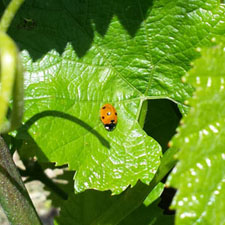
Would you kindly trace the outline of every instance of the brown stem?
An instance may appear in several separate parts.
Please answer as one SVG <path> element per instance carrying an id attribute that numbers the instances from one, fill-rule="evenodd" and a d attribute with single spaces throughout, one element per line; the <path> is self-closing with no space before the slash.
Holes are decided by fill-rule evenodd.
<path id="1" fill-rule="evenodd" d="M 2 137 L 0 135 L 0 203 L 6 214 L 10 223 L 13 225 L 42 225 L 38 216 L 32 203 L 18 171 L 13 161 L 10 153 Z"/>

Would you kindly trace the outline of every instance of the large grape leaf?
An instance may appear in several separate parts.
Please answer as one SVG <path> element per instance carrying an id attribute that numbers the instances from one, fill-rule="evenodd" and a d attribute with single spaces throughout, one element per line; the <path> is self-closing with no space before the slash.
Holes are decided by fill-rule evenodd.
<path id="1" fill-rule="evenodd" d="M 157 169 L 161 153 L 160 146 L 151 137 L 147 136 L 140 126 L 138 120 L 143 101 L 147 99 L 158 98 L 169 98 L 181 104 L 190 94 L 192 90 L 191 86 L 181 82 L 180 78 L 190 66 L 190 61 L 199 54 L 194 49 L 200 45 L 210 45 L 211 36 L 224 32 L 224 25 L 221 21 L 224 17 L 224 8 L 215 0 L 204 1 L 162 0 L 151 1 L 147 0 L 108 1 L 104 0 L 68 1 L 51 0 L 43 1 L 32 0 L 25 2 L 11 28 L 10 33 L 23 51 L 22 55 L 25 69 L 25 99 L 24 134 L 28 131 L 37 146 L 37 155 L 40 160 L 49 160 L 55 162 L 59 165 L 68 163 L 70 170 L 76 170 L 75 181 L 75 191 L 82 191 L 88 188 L 103 190 L 111 189 L 115 193 L 119 193 L 129 185 L 134 185 L 139 179 L 145 183 L 149 183 Z M 107 132 L 99 120 L 99 108 L 107 102 L 114 105 L 118 113 L 118 124 L 114 132 Z"/>
<path id="2" fill-rule="evenodd" d="M 95 220 L 108 208 L 118 199 L 119 195 L 113 196 L 111 196 L 110 192 L 101 192 L 92 190 L 88 190 L 84 192 L 79 194 L 70 194 L 68 200 L 64 201 L 65 202 L 61 205 L 61 209 L 60 214 L 58 218 L 56 218 L 57 224 L 78 225 L 86 225 L 94 223 Z"/>
<path id="3" fill-rule="evenodd" d="M 98 224 L 97 219 L 104 213 L 106 208 L 108 208 L 117 200 L 119 196 L 111 196 L 109 192 L 101 192 L 89 190 L 77 195 L 70 194 L 68 200 L 63 203 L 61 208 L 60 215 L 55 218 L 55 225 L 94 225 Z M 162 209 L 157 206 L 160 201 L 157 201 L 150 205 L 151 206 L 146 207 L 142 205 L 132 213 L 120 222 L 119 225 L 134 225 L 132 224 L 139 225 L 154 225 L 173 224 L 174 217 L 167 215 L 163 215 Z M 117 217 L 116 213 L 114 216 Z"/>
<path id="4" fill-rule="evenodd" d="M 194 95 L 190 102 L 191 109 L 187 117 L 183 118 L 183 125 L 179 128 L 179 132 L 172 141 L 173 145 L 181 150 L 178 154 L 179 162 L 168 179 L 168 184 L 173 186 L 178 189 L 177 193 L 173 201 L 172 206 L 177 210 L 176 215 L 176 224 L 180 224 L 184 225 L 189 224 L 213 224 L 220 225 L 225 224 L 225 167 L 225 148 L 224 144 L 225 136 L 225 92 L 224 88 L 225 82 L 225 44 L 202 51 L 202 57 L 194 62 L 194 67 L 189 73 L 187 80 L 193 84 L 196 88 Z"/>

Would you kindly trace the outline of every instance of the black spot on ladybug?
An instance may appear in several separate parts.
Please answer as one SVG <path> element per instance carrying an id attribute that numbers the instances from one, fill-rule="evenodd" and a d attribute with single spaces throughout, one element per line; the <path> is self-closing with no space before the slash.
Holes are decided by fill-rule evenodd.
<path id="1" fill-rule="evenodd" d="M 103 109 L 107 108 L 105 107 L 105 106 L 101 108 Z"/>
<path id="2" fill-rule="evenodd" d="M 111 120 L 111 123 L 114 123 L 115 121 L 116 120 Z"/>
<path id="3" fill-rule="evenodd" d="M 117 113 L 114 114 L 117 115 Z"/>
<path id="4" fill-rule="evenodd" d="M 102 116 L 102 120 L 103 119 L 106 117 Z"/>

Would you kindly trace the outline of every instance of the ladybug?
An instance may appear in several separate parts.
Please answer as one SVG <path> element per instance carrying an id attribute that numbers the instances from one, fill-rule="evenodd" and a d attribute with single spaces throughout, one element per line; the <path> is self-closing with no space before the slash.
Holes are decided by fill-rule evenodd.
<path id="1" fill-rule="evenodd" d="M 101 108 L 100 113 L 100 118 L 102 122 L 103 123 L 106 130 L 110 131 L 114 130 L 115 126 L 116 128 L 117 120 L 117 113 L 115 108 L 110 104 L 106 104 Z"/>

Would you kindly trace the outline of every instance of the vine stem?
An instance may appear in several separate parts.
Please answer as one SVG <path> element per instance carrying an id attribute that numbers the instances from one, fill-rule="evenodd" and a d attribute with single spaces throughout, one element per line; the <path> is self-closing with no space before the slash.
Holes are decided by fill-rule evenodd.
<path id="1" fill-rule="evenodd" d="M 144 101 L 143 101 L 139 104 L 141 104 L 140 107 L 141 107 L 138 117 L 138 121 L 141 127 L 143 128 L 144 126 L 145 121 L 148 108 L 148 101 L 146 100 Z"/>
<path id="2" fill-rule="evenodd" d="M 38 216 L 32 203 L 25 187 L 18 171 L 13 161 L 10 153 L 2 137 L 0 135 L 0 179 L 1 183 L 0 188 L 0 203 L 6 214 L 10 224 L 15 225 L 29 225 L 27 224 L 34 225 L 40 225 L 42 224 Z"/>
<path id="3" fill-rule="evenodd" d="M 123 219 L 140 206 L 148 195 L 153 189 L 172 168 L 173 168 L 177 161 L 174 156 L 177 152 L 177 149 L 173 148 L 169 148 L 166 152 L 163 157 L 159 168 L 156 174 L 153 179 L 148 186 L 140 182 L 137 183 L 135 187 L 128 190 L 127 190 L 125 194 L 121 196 L 121 198 L 114 204 L 102 215 L 95 221 L 90 225 L 116 225 L 120 223 Z"/>
<path id="4" fill-rule="evenodd" d="M 9 4 L 7 8 L 7 10 L 6 8 L 0 22 L 0 31 L 5 32 L 7 32 L 9 25 L 10 27 L 11 22 L 19 8 L 24 1 L 25 0 L 12 0 Z"/>

